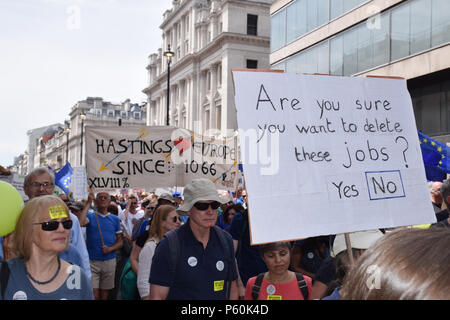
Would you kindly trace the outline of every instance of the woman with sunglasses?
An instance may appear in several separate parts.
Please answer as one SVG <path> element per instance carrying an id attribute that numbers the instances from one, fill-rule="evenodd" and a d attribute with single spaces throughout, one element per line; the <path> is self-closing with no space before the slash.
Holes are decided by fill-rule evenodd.
<path id="1" fill-rule="evenodd" d="M 69 244 L 70 231 L 72 224 L 67 206 L 61 199 L 53 195 L 44 195 L 33 199 L 27 202 L 17 222 L 14 239 L 14 247 L 17 257 L 6 262 L 10 272 L 3 299 L 9 300 L 93 300 L 93 291 L 89 280 L 84 272 L 79 266 L 73 265 L 59 258 L 59 254 L 65 250 Z"/>
<path id="2" fill-rule="evenodd" d="M 146 299 L 150 291 L 150 286 L 149 279 L 152 260 L 156 246 L 163 237 L 165 233 L 181 226 L 181 221 L 175 208 L 171 205 L 160 205 L 153 214 L 152 222 L 148 239 L 141 251 L 139 255 L 139 261 L 137 283 L 139 293 L 142 299 Z"/>

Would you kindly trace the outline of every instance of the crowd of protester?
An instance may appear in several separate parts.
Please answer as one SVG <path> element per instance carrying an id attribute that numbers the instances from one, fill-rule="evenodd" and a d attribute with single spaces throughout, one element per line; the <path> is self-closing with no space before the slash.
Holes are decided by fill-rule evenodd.
<path id="1" fill-rule="evenodd" d="M 206 179 L 195 179 L 185 187 L 183 193 L 143 193 L 124 195 L 112 195 L 106 192 L 90 193 L 86 201 L 73 201 L 64 194 L 58 196 L 54 194 L 54 176 L 47 168 L 34 169 L 25 179 L 24 190 L 28 199 L 18 220 L 15 232 L 2 238 L 1 255 L 1 299 L 9 300 L 70 299 L 123 300 L 170 299 L 185 300 L 234 299 L 263 300 L 420 299 L 450 299 L 450 278 L 447 271 L 450 264 L 450 237 L 448 205 L 450 201 L 450 181 L 429 183 L 430 195 L 437 222 L 419 229 L 410 226 L 392 229 L 372 230 L 259 245 L 250 245 L 249 204 L 246 190 L 240 187 L 234 192 L 217 192 L 213 183 Z"/>

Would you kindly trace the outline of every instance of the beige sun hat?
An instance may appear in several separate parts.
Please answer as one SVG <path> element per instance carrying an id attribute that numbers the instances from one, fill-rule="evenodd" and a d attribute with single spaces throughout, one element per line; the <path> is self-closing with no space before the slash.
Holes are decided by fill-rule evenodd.
<path id="1" fill-rule="evenodd" d="M 378 229 L 376 230 L 372 230 L 349 233 L 350 242 L 352 248 L 359 249 L 367 249 L 374 243 L 379 239 L 383 237 L 383 233 Z M 345 239 L 345 234 L 338 234 L 335 238 L 332 249 L 331 254 L 332 257 L 336 257 L 340 253 L 347 250 Z"/>
<path id="2" fill-rule="evenodd" d="M 162 199 L 167 200 L 173 203 L 175 202 L 175 201 L 171 194 L 167 193 L 162 193 L 158 198 L 158 199 Z"/>
<path id="3" fill-rule="evenodd" d="M 222 204 L 227 203 L 228 200 L 221 198 L 216 190 L 215 186 L 211 180 L 201 178 L 203 179 L 194 179 L 185 187 L 183 192 L 184 200 L 184 204 L 176 210 L 180 215 L 186 215 L 188 211 L 190 211 L 194 204 L 199 201 L 216 201 Z"/>

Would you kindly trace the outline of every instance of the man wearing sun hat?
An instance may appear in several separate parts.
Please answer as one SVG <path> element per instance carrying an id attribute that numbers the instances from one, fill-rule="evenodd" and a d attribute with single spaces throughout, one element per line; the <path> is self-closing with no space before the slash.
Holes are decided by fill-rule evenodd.
<path id="1" fill-rule="evenodd" d="M 199 300 L 211 300 L 238 299 L 238 294 L 236 281 L 237 276 L 232 239 L 228 233 L 215 226 L 217 217 L 217 210 L 221 203 L 227 202 L 227 200 L 220 198 L 213 183 L 207 179 L 194 179 L 184 189 L 184 204 L 176 210 L 181 214 L 189 216 L 188 222 L 164 237 L 157 246 L 153 259 L 149 282 L 150 282 L 150 299 Z M 173 259 L 173 243 L 171 239 L 177 239 L 177 259 Z"/>

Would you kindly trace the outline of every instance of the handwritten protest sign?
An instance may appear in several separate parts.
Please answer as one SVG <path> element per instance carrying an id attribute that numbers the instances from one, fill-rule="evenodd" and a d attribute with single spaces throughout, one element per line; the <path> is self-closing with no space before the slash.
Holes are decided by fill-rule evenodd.
<path id="1" fill-rule="evenodd" d="M 235 162 L 236 156 L 234 139 L 227 141 L 211 141 L 188 130 L 168 127 L 122 126 L 120 127 L 86 127 L 86 134 L 88 187 L 95 191 L 104 190 L 139 188 L 149 189 L 163 187 L 184 186 L 195 178 L 207 178 L 214 182 L 218 189 L 233 189 L 237 166 Z"/>
<path id="2" fill-rule="evenodd" d="M 88 191 L 87 178 L 86 169 L 83 165 L 79 167 L 73 167 L 72 182 L 70 188 L 72 192 L 75 199 L 87 199 L 88 195 Z"/>
<path id="3" fill-rule="evenodd" d="M 411 100 L 404 80 L 352 77 L 337 77 L 256 72 L 234 71 L 235 99 L 238 114 L 239 136 L 248 192 L 252 243 L 260 243 L 355 231 L 429 223 L 436 221 L 429 197 Z"/>

